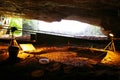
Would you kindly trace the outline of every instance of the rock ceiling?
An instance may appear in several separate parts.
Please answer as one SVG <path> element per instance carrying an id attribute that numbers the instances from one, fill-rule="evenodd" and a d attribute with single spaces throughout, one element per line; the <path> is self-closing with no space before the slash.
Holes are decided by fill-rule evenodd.
<path id="1" fill-rule="evenodd" d="M 95 25 L 101 26 L 105 31 L 109 31 L 115 33 L 118 37 L 120 34 L 120 1 L 118 0 L 0 0 L 0 14 L 3 15 L 15 16 L 19 16 L 21 17 L 35 19 L 42 20 L 50 22 L 55 21 L 60 21 L 62 19 L 66 19 L 82 21 L 88 23 Z"/>

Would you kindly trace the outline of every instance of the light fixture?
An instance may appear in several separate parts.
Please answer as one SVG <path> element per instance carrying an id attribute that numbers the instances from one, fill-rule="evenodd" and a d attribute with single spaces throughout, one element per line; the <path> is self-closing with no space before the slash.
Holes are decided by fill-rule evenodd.
<path id="1" fill-rule="evenodd" d="M 109 33 L 109 37 L 111 38 L 111 42 L 104 48 L 105 51 L 108 47 L 109 50 L 115 52 L 116 50 L 115 51 L 114 39 L 113 41 L 114 37 L 113 39 L 114 35 L 115 34 Z"/>
<path id="2" fill-rule="evenodd" d="M 109 34 L 110 37 L 114 37 L 114 34 L 110 33 Z"/>

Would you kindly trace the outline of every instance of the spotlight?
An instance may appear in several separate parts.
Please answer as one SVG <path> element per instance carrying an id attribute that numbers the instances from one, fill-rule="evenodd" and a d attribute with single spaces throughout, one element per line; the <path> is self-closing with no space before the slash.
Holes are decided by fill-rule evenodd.
<path id="1" fill-rule="evenodd" d="M 107 48 L 111 51 L 115 52 L 116 50 L 115 51 L 114 39 L 113 41 L 114 34 L 110 33 L 109 34 L 110 39 L 111 37 L 111 42 L 104 48 L 106 51 Z"/>
<path id="2" fill-rule="evenodd" d="M 114 37 L 114 34 L 110 33 L 109 34 L 110 37 Z"/>

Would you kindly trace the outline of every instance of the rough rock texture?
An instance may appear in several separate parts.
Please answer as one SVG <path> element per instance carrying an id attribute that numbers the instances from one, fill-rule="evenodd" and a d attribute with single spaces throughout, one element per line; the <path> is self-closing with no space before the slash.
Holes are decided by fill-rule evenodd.
<path id="1" fill-rule="evenodd" d="M 120 1 L 118 0 L 26 0 L 28 1 L 22 0 L 0 0 L 0 14 L 2 15 L 4 14 L 12 16 L 17 16 L 22 17 L 35 19 L 42 20 L 50 22 L 55 21 L 60 21 L 61 19 L 65 19 L 76 20 L 85 22 L 96 25 L 103 27 L 103 33 L 104 31 L 104 30 L 108 32 L 112 32 L 116 34 L 116 36 L 120 37 L 119 33 L 120 27 Z"/>

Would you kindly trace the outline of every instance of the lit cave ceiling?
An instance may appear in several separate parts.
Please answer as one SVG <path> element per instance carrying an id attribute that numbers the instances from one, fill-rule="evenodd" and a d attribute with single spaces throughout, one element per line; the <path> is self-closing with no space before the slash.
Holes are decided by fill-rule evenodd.
<path id="1" fill-rule="evenodd" d="M 0 13 L 1 15 L 14 16 L 20 17 L 33 19 L 42 20 L 50 22 L 55 21 L 60 21 L 62 19 L 76 20 L 81 21 L 95 25 L 101 26 L 105 31 L 109 32 L 113 32 L 118 37 L 120 37 L 120 1 L 118 0 L 0 0 Z"/>

